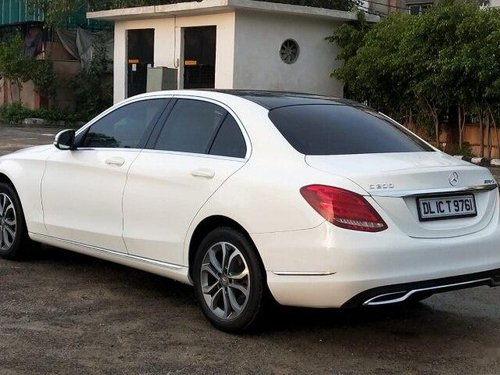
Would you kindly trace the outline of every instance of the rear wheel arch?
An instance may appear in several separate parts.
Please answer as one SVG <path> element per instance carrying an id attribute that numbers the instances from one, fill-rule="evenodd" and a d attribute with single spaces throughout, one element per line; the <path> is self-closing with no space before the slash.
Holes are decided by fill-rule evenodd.
<path id="1" fill-rule="evenodd" d="M 228 227 L 236 230 L 246 237 L 249 242 L 253 245 L 257 257 L 263 268 L 264 264 L 257 248 L 248 231 L 240 224 L 236 221 L 228 217 L 220 215 L 215 215 L 206 218 L 198 224 L 191 237 L 189 245 L 189 276 L 192 281 L 193 279 L 193 270 L 194 262 L 199 245 L 201 244 L 203 240 L 209 233 L 218 228 L 224 227 Z"/>

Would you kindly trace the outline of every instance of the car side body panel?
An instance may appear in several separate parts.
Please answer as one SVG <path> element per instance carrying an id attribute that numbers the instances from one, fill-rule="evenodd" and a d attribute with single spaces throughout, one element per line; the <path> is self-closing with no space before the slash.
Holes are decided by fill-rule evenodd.
<path id="1" fill-rule="evenodd" d="M 122 196 L 129 168 L 137 157 L 140 151 L 134 150 L 103 149 L 99 150 L 58 151 L 49 157 L 42 183 L 42 199 L 44 206 L 44 216 L 48 234 L 53 237 L 116 251 L 127 252 L 122 238 Z M 112 164 L 113 160 L 119 161 L 120 165 Z"/>
<path id="2" fill-rule="evenodd" d="M 227 179 L 244 165 L 245 161 L 241 160 L 182 153 L 165 152 L 153 150 L 144 150 L 134 163 L 129 173 L 123 196 L 123 236 L 129 254 L 171 263 L 179 265 L 187 265 L 184 261 L 184 246 L 185 234 L 197 212 Z"/>

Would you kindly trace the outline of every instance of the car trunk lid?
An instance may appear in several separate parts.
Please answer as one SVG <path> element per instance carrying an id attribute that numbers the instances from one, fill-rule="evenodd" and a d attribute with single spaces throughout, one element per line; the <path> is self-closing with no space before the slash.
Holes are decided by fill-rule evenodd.
<path id="1" fill-rule="evenodd" d="M 306 156 L 306 163 L 312 167 L 332 174 L 344 176 L 362 187 L 374 200 L 395 225 L 409 236 L 421 238 L 439 238 L 460 236 L 476 232 L 486 227 L 493 217 L 497 203 L 496 184 L 490 172 L 485 168 L 481 168 L 439 152 L 411 152 L 405 153 L 367 154 L 322 156 Z M 450 218 L 439 220 L 422 221 L 419 216 L 418 199 L 429 197 L 449 197 L 473 194 L 478 215 L 472 217 Z"/>

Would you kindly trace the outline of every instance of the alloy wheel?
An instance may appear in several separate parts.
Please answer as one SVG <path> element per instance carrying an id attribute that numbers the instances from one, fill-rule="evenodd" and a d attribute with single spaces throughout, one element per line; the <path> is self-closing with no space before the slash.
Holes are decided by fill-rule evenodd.
<path id="1" fill-rule="evenodd" d="M 200 271 L 201 288 L 205 302 L 208 307 L 214 315 L 221 319 L 228 320 L 236 319 L 244 310 L 248 302 L 250 294 L 250 272 L 246 261 L 241 251 L 235 246 L 227 242 L 219 242 L 209 248 L 203 259 Z"/>
<path id="2" fill-rule="evenodd" d="M 9 250 L 12 246 L 15 240 L 17 231 L 17 217 L 15 208 L 13 203 L 10 197 L 4 193 L 0 193 L 0 250 Z"/>

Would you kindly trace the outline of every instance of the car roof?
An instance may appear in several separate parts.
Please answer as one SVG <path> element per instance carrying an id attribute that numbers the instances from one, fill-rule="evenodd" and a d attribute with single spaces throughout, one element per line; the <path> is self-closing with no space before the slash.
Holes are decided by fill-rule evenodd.
<path id="1" fill-rule="evenodd" d="M 271 110 L 283 107 L 301 105 L 344 105 L 358 107 L 363 106 L 360 104 L 350 100 L 339 98 L 311 94 L 288 92 L 271 91 L 249 90 L 209 90 L 212 91 L 237 96 L 253 102 L 269 110 Z"/>
<path id="2" fill-rule="evenodd" d="M 292 106 L 311 105 L 332 105 L 347 106 L 357 108 L 366 108 L 366 106 L 360 103 L 346 99 L 313 94 L 290 92 L 251 90 L 229 89 L 186 89 L 181 90 L 172 90 L 152 92 L 139 95 L 130 98 L 125 101 L 131 101 L 151 98 L 164 95 L 175 95 L 199 96 L 207 98 L 213 98 L 218 95 L 226 95 L 231 96 L 252 102 L 270 111 L 279 108 Z"/>

